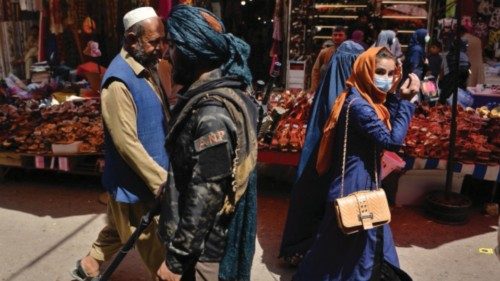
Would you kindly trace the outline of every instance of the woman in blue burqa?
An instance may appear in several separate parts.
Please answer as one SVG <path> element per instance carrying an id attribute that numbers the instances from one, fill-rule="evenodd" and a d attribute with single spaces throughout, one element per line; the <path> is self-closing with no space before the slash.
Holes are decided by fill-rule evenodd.
<path id="1" fill-rule="evenodd" d="M 423 79 L 425 75 L 424 70 L 426 56 L 425 53 L 425 45 L 429 38 L 428 33 L 426 29 L 421 28 L 416 30 L 412 36 L 407 50 L 403 64 L 404 75 L 403 80 L 407 77 L 409 73 L 413 73 L 417 75 L 419 79 Z"/>
<path id="2" fill-rule="evenodd" d="M 351 234 L 344 234 L 338 224 L 333 204 L 336 199 L 358 191 L 373 189 L 379 185 L 376 179 L 380 171 L 380 156 L 383 149 L 393 151 L 399 150 L 403 144 L 415 107 L 409 100 L 417 93 L 421 82 L 414 74 L 401 85 L 398 98 L 394 92 L 400 80 L 401 72 L 395 58 L 387 48 L 373 47 L 360 55 L 354 63 L 352 74 L 346 83 L 346 90 L 337 99 L 324 128 L 317 155 L 316 169 L 320 175 L 332 173 L 325 197 L 325 213 L 314 242 L 309 251 L 303 259 L 293 280 L 297 281 L 370 280 L 412 280 L 400 268 L 389 224 Z"/>
<path id="3" fill-rule="evenodd" d="M 401 45 L 397 37 L 395 32 L 392 30 L 382 30 L 379 34 L 376 42 L 373 47 L 385 47 L 389 49 L 393 55 L 397 58 L 401 58 L 403 55 L 401 48 Z"/>
<path id="4" fill-rule="evenodd" d="M 311 246 L 324 212 L 324 205 L 327 189 L 328 175 L 319 178 L 315 168 L 317 149 L 322 135 L 321 131 L 329 115 L 336 98 L 345 89 L 345 82 L 351 73 L 352 65 L 357 56 L 365 50 L 362 46 L 348 39 L 340 45 L 333 56 L 325 76 L 313 100 L 305 140 L 297 170 L 296 181 L 292 189 L 288 213 L 281 244 L 280 256 L 293 265 L 297 265 L 301 258 Z"/>

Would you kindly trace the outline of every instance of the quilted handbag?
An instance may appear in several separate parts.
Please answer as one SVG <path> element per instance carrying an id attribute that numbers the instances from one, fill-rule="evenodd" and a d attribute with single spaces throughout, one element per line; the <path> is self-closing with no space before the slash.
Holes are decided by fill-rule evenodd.
<path id="1" fill-rule="evenodd" d="M 390 222 L 391 216 L 389 207 L 386 195 L 383 189 L 378 188 L 379 183 L 378 179 L 376 151 L 374 157 L 375 164 L 374 167 L 374 174 L 377 187 L 372 190 L 363 190 L 352 193 L 344 197 L 344 186 L 345 170 L 347 143 L 347 136 L 349 113 L 354 98 L 347 107 L 345 132 L 343 148 L 342 170 L 341 181 L 341 188 L 340 197 L 334 201 L 334 206 L 339 227 L 345 234 L 350 234 L 380 226 Z"/>

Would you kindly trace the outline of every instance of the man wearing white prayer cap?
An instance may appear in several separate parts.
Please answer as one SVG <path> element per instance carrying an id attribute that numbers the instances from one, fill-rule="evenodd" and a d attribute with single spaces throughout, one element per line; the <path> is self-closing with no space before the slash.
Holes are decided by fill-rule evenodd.
<path id="1" fill-rule="evenodd" d="M 86 280 L 99 275 L 102 262 L 110 259 L 124 244 L 138 225 L 143 214 L 149 209 L 160 187 L 167 180 L 167 168 L 169 160 L 165 149 L 166 125 L 169 120 L 163 91 L 159 83 L 156 67 L 162 53 L 163 39 L 165 35 L 163 23 L 152 7 L 141 7 L 128 12 L 123 19 L 125 30 L 123 48 L 110 64 L 102 80 L 101 89 L 101 105 L 105 136 L 105 166 L 101 182 L 110 196 L 107 209 L 108 221 L 106 226 L 102 229 L 87 255 L 77 262 L 76 268 L 71 275 L 78 280 Z M 151 279 L 155 279 L 156 271 L 164 259 L 164 248 L 156 235 L 157 221 L 155 220 L 141 235 L 136 243 L 136 248 L 151 274 Z"/>

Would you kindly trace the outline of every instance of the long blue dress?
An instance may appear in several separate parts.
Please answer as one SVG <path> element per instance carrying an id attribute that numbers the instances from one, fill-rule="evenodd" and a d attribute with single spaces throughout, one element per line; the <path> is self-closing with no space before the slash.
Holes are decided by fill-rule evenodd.
<path id="1" fill-rule="evenodd" d="M 410 121 L 416 106 L 406 100 L 399 100 L 393 95 L 388 95 L 386 104 L 391 116 L 392 131 L 389 131 L 385 125 L 377 116 L 374 109 L 360 95 L 356 89 L 351 89 L 342 109 L 335 133 L 335 143 L 333 169 L 333 180 L 330 185 L 327 197 L 326 211 L 314 243 L 302 262 L 293 280 L 315 281 L 352 280 L 367 280 L 371 278 L 374 265 L 376 245 L 382 241 L 377 241 L 377 228 L 348 235 L 343 234 L 338 226 L 332 202 L 340 196 L 342 154 L 345 125 L 345 116 L 348 105 L 353 98 L 357 98 L 353 103 L 350 110 L 348 133 L 344 196 L 353 192 L 371 188 L 375 186 L 374 173 L 374 153 L 380 154 L 383 149 L 394 151 L 398 150 L 403 143 Z M 383 259 L 395 267 L 400 267 L 389 225 L 383 225 Z M 377 157 L 379 171 L 380 169 L 380 157 Z"/>
<path id="2" fill-rule="evenodd" d="M 362 46 L 349 40 L 342 43 L 333 55 L 327 72 L 313 100 L 305 140 L 297 170 L 296 181 L 292 189 L 288 213 L 281 244 L 280 256 L 292 256 L 296 254 L 305 254 L 312 244 L 324 214 L 324 206 L 330 175 L 318 176 L 315 166 L 316 162 L 316 156 L 322 134 L 322 130 L 337 97 L 345 88 L 345 82 L 351 74 L 352 65 L 358 55 L 364 51 Z"/>
<path id="3" fill-rule="evenodd" d="M 423 29 L 417 29 L 412 36 L 409 44 L 405 59 L 403 63 L 403 79 L 400 81 L 404 82 L 408 76 L 409 73 L 415 73 L 421 80 L 425 75 L 424 71 L 425 51 L 425 38 L 427 34 L 427 30 L 422 28 Z"/>

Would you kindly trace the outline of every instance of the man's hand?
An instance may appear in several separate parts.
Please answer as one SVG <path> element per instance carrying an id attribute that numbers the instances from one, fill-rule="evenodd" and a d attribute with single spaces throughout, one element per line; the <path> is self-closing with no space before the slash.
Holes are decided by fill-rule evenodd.
<path id="1" fill-rule="evenodd" d="M 174 273 L 169 270 L 164 261 L 159 268 L 157 272 L 157 277 L 162 281 L 180 281 L 182 276 Z"/>
<path id="2" fill-rule="evenodd" d="M 408 78 L 407 79 L 402 85 L 400 89 L 400 94 L 403 99 L 410 100 L 419 92 L 420 86 L 420 80 L 416 74 L 412 73 L 410 73 Z"/>
<path id="3" fill-rule="evenodd" d="M 167 183 L 167 181 L 164 182 L 164 183 L 160 185 L 156 191 L 155 196 L 157 198 L 162 196 L 164 189 Z"/>

